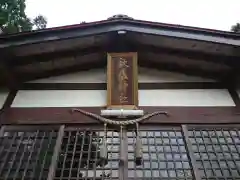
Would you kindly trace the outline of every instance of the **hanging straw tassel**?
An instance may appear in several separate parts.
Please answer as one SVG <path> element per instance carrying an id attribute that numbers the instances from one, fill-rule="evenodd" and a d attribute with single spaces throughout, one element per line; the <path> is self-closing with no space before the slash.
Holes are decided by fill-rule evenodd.
<path id="1" fill-rule="evenodd" d="M 142 165 L 142 153 L 143 155 L 142 148 L 142 144 L 140 136 L 139 131 L 138 123 L 136 123 L 136 129 L 135 134 L 136 132 L 136 137 L 135 152 L 135 162 L 136 166 L 138 166 Z"/>
<path id="2" fill-rule="evenodd" d="M 100 158 L 102 166 L 105 166 L 108 162 L 108 158 L 107 143 L 107 138 L 106 140 L 107 134 L 107 125 L 105 122 L 104 127 L 104 133 L 102 145 L 100 148 Z"/>

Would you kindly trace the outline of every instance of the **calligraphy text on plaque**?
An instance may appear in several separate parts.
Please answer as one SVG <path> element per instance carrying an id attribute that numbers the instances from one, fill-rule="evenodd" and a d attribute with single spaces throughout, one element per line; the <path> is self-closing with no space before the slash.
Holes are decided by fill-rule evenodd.
<path id="1" fill-rule="evenodd" d="M 138 90 L 137 69 L 137 54 L 135 53 L 115 53 L 111 54 L 108 54 L 108 89 L 107 87 L 108 93 L 108 107 L 124 107 L 133 108 L 137 106 L 138 104 Z"/>

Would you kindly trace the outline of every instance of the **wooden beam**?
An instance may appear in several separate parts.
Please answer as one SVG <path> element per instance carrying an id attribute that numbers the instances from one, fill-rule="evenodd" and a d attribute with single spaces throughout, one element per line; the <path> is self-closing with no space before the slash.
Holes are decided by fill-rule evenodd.
<path id="1" fill-rule="evenodd" d="M 144 67 L 151 68 L 159 70 L 164 70 L 181 73 L 188 75 L 191 75 L 203 77 L 215 79 L 219 80 L 226 79 L 227 73 L 217 72 L 212 72 L 201 70 L 196 67 L 183 67 L 179 65 L 171 63 L 158 63 L 146 60 L 141 60 L 140 58 L 139 63 L 139 67 Z M 35 80 L 41 78 L 45 78 L 53 76 L 56 76 L 69 73 L 75 72 L 92 69 L 95 68 L 101 68 L 106 67 L 106 60 L 102 59 L 93 63 L 86 63 L 75 66 L 73 66 L 65 68 L 51 70 L 34 73 L 20 73 L 15 75 L 21 78 L 17 79 L 19 83 L 23 83 L 23 82 Z"/>
<path id="2" fill-rule="evenodd" d="M 159 46 L 147 45 L 142 44 L 138 43 L 129 42 L 128 44 L 132 47 L 132 49 L 136 50 L 139 52 L 149 52 L 161 54 L 161 53 L 174 55 L 180 57 L 186 57 L 190 59 L 194 59 L 200 61 L 205 61 L 214 63 L 223 64 L 233 67 L 237 66 L 235 65 L 240 65 L 238 59 L 240 58 L 237 56 L 227 56 L 216 54 L 206 53 L 201 51 L 197 51 L 191 50 L 193 51 L 178 49 L 168 48 Z"/>
<path id="3" fill-rule="evenodd" d="M 113 40 L 112 43 L 106 44 L 99 46 L 93 46 L 81 49 L 77 48 L 62 51 L 58 51 L 38 54 L 27 56 L 21 57 L 17 57 L 7 62 L 12 66 L 14 66 L 34 63 L 35 62 L 43 62 L 59 58 L 61 57 L 78 56 L 90 54 L 98 52 L 134 52 L 139 52 L 143 53 L 146 52 L 150 52 L 160 54 L 169 54 L 180 57 L 183 57 L 200 61 L 205 61 L 214 63 L 219 63 L 228 65 L 232 67 L 236 67 L 236 65 L 240 63 L 238 61 L 239 57 L 235 56 L 225 56 L 219 55 L 200 52 L 183 50 L 161 47 L 150 45 L 139 44 L 131 42 L 127 37 L 123 36 L 121 38 L 113 36 Z"/>
<path id="4" fill-rule="evenodd" d="M 235 107 L 139 107 L 147 113 L 151 113 L 157 111 L 163 111 L 167 112 L 170 116 L 161 115 L 152 117 L 148 120 L 144 121 L 145 124 L 204 124 L 232 124 L 240 123 L 240 110 Z M 49 108 L 11 108 L 7 109 L 2 115 L 2 123 L 5 124 L 95 124 L 100 122 L 77 112 L 71 113 L 72 107 L 51 107 Z M 100 110 L 104 107 L 80 107 L 80 109 L 97 114 L 100 114 Z"/>
<path id="5" fill-rule="evenodd" d="M 26 65 L 29 64 L 43 62 L 54 60 L 59 58 L 70 57 L 78 56 L 82 56 L 90 54 L 99 52 L 100 54 L 101 52 L 104 53 L 105 51 L 105 46 L 93 46 L 95 47 L 90 47 L 82 49 L 77 48 L 69 50 L 59 51 L 45 53 L 33 55 L 20 57 L 16 57 L 10 61 L 8 61 L 8 64 L 12 66 Z"/>
<path id="6" fill-rule="evenodd" d="M 4 114 L 9 108 L 10 110 L 10 108 L 15 97 L 17 93 L 17 90 L 12 89 L 12 91 L 11 89 L 1 109 L 0 110 L 0 125 L 1 125 L 3 120 L 2 116 L 4 116 Z"/>
<path id="7" fill-rule="evenodd" d="M 235 88 L 229 87 L 231 88 L 228 88 L 229 93 L 231 96 L 236 106 L 236 107 L 240 108 L 240 99 L 238 94 Z"/>
<path id="8" fill-rule="evenodd" d="M 154 62 L 149 59 L 139 59 L 139 65 L 143 67 L 152 68 L 152 69 L 169 71 L 181 73 L 188 75 L 197 76 L 214 79 L 221 81 L 223 80 L 221 79 L 226 79 L 227 76 L 228 78 L 228 72 L 216 71 L 212 71 L 200 69 L 196 66 L 189 66 L 191 65 L 185 66 L 180 65 L 182 64 L 172 63 L 162 63 Z"/>
<path id="9" fill-rule="evenodd" d="M 42 78 L 47 78 L 53 76 L 57 76 L 69 73 L 77 72 L 86 70 L 98 68 L 106 66 L 106 61 L 99 59 L 101 60 L 94 62 L 96 63 L 85 63 L 78 65 L 57 69 L 46 71 L 39 72 L 35 73 L 22 73 L 16 74 L 20 76 L 19 81 L 19 82 L 23 83 L 24 82 L 31 81 Z"/>
<path id="10" fill-rule="evenodd" d="M 20 90 L 106 90 L 107 88 L 107 84 L 105 83 L 23 83 L 17 88 Z M 221 82 L 167 82 L 165 83 L 138 83 L 139 90 L 140 89 L 144 90 L 157 89 L 223 89 L 228 88 L 228 87 L 227 83 Z"/>
<path id="11" fill-rule="evenodd" d="M 12 60 L 12 54 L 11 50 L 3 49 L 4 50 L 0 50 L 1 61 L 0 64 L 0 86 L 5 85 L 3 86 L 7 86 L 10 89 L 16 89 L 15 86 L 16 88 L 18 84 L 18 80 L 17 77 L 14 72 L 11 68 L 7 63 L 8 62 Z"/>
<path id="12" fill-rule="evenodd" d="M 189 137 L 189 133 L 188 129 L 186 125 L 182 125 L 182 132 L 186 146 L 185 146 L 188 153 L 187 152 L 188 157 L 190 160 L 190 162 L 189 162 L 191 165 L 194 179 L 197 180 L 201 180 L 201 177 L 198 166 L 197 165 L 194 154 L 192 145 L 191 141 Z"/>
<path id="13" fill-rule="evenodd" d="M 6 86 L 10 89 L 14 89 L 18 86 L 19 82 L 16 75 L 15 74 L 10 67 L 3 62 L 1 62 L 0 65 L 0 86 L 2 85 Z"/>

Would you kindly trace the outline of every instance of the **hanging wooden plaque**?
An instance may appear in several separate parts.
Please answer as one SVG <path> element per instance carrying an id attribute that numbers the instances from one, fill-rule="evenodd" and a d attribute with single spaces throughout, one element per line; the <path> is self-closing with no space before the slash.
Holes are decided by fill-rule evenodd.
<path id="1" fill-rule="evenodd" d="M 136 109 L 138 105 L 138 80 L 137 75 L 138 77 L 137 60 L 137 53 L 110 53 L 108 54 L 107 77 L 107 108 L 110 109 Z"/>

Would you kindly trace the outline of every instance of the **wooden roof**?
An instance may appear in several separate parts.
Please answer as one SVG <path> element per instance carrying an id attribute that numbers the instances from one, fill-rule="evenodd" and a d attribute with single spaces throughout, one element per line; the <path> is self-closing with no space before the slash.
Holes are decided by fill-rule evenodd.
<path id="1" fill-rule="evenodd" d="M 2 57 L 0 63 L 0 84 L 14 87 L 23 82 L 40 78 L 93 68 L 97 68 L 106 66 L 106 52 L 138 52 L 139 64 L 141 66 L 180 72 L 193 75 L 204 76 L 222 80 L 237 77 L 239 71 L 240 43 L 240 35 L 235 33 L 205 29 L 136 20 L 123 15 L 120 15 L 101 21 L 41 30 L 7 35 L 0 35 L 0 56 Z"/>

